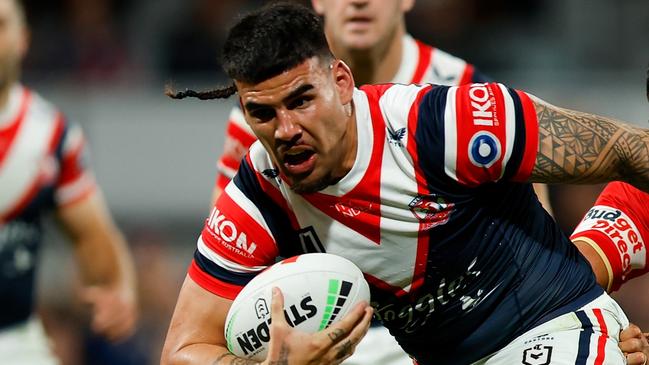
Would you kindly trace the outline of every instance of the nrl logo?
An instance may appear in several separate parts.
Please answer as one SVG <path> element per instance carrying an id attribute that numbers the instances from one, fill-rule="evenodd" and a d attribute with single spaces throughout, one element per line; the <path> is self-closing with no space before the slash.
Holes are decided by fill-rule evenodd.
<path id="1" fill-rule="evenodd" d="M 449 221 L 450 216 L 454 209 L 454 203 L 448 202 L 441 196 L 434 194 L 428 195 L 417 195 L 409 204 L 410 209 L 414 216 L 424 225 L 423 229 L 427 230 L 439 225 L 445 224 Z"/>
<path id="2" fill-rule="evenodd" d="M 543 346 L 539 344 L 531 348 L 524 350 L 522 364 L 527 365 L 546 365 L 550 364 L 553 346 Z"/>

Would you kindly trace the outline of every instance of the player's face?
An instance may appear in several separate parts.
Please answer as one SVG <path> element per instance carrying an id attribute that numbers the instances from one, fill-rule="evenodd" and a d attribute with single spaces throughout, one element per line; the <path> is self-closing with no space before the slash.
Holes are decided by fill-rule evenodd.
<path id="1" fill-rule="evenodd" d="M 350 50 L 365 51 L 370 50 L 389 38 L 403 22 L 403 14 L 413 6 L 414 0 L 312 0 L 313 7 L 320 15 L 324 16 L 326 33 L 334 49 L 344 48 Z"/>
<path id="2" fill-rule="evenodd" d="M 0 0 L 0 88 L 3 88 L 17 80 L 21 62 L 27 48 L 27 38 L 25 26 L 18 9 L 15 0 Z"/>
<path id="3" fill-rule="evenodd" d="M 298 192 L 314 192 L 334 183 L 347 173 L 353 164 L 356 152 L 356 127 L 352 111 L 353 78 L 349 69 L 342 61 L 322 61 L 315 56 L 290 70 L 257 84 L 251 84 L 235 81 L 246 120 L 271 156 L 274 162 L 293 189 Z"/>

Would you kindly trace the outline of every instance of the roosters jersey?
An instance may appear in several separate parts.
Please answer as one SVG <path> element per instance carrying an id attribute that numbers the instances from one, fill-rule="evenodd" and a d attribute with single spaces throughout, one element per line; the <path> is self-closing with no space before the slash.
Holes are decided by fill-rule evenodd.
<path id="1" fill-rule="evenodd" d="M 542 322 L 580 307 L 602 293 L 587 263 L 538 202 L 530 184 L 524 183 L 533 168 L 537 151 L 538 126 L 534 106 L 528 95 L 497 84 L 475 84 L 458 87 L 405 85 L 364 86 L 354 94 L 358 138 L 357 155 L 352 169 L 337 183 L 317 193 L 295 194 L 283 179 L 260 143 L 254 143 L 233 181 L 227 185 L 205 223 L 188 275 L 209 292 L 232 299 L 250 279 L 280 257 L 286 257 L 306 252 L 326 252 L 343 256 L 358 264 L 370 284 L 376 315 L 400 342 L 401 346 L 421 364 L 467 364 L 495 351 L 525 331 Z"/>
<path id="2" fill-rule="evenodd" d="M 649 238 L 649 195 L 626 183 L 620 182 L 612 182 L 607 185 L 598 198 L 595 204 L 586 214 L 571 236 L 572 240 L 579 239 L 588 243 L 597 251 L 604 262 L 609 275 L 608 289 L 617 291 L 624 282 L 647 272 L 648 253 L 646 243 Z"/>
<path id="3" fill-rule="evenodd" d="M 425 44 L 413 38 L 409 35 L 405 35 L 403 39 L 403 47 L 400 67 L 391 83 L 406 84 L 416 84 L 425 83 L 453 86 L 489 81 L 486 77 L 476 70 L 474 66 L 463 60 L 434 47 Z M 237 103 L 230 113 L 227 124 L 223 152 L 217 164 L 218 173 L 216 182 L 216 186 L 222 190 L 235 174 L 243 157 L 250 146 L 257 139 L 246 123 L 241 110 Z"/>
<path id="4" fill-rule="evenodd" d="M 38 95 L 21 86 L 15 86 L 11 90 L 7 107 L 0 112 L 0 296 L 2 303 L 0 314 L 0 327 L 28 318 L 33 308 L 35 262 L 42 234 L 40 218 L 45 211 L 54 207 L 73 203 L 88 195 L 94 188 L 94 180 L 84 167 L 83 160 L 84 140 L 80 129 L 67 125 L 61 113 Z"/>

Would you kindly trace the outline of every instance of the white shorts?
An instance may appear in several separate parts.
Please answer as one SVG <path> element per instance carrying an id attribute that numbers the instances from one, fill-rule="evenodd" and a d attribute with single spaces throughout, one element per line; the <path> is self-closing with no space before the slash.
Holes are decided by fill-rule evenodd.
<path id="1" fill-rule="evenodd" d="M 382 326 L 371 327 L 364 338 L 357 346 L 352 356 L 343 362 L 344 365 L 413 365 L 412 359 L 406 354 L 386 328 Z"/>
<path id="2" fill-rule="evenodd" d="M 501 350 L 473 364 L 476 365 L 510 365 L 514 364 L 533 365 L 603 365 L 626 364 L 626 360 L 618 345 L 620 331 L 629 325 L 628 319 L 622 310 L 614 300 L 605 293 L 576 311 L 565 314 L 542 324 L 530 330 L 517 338 Z"/>
<path id="3" fill-rule="evenodd" d="M 58 365 L 59 363 L 52 353 L 49 341 L 46 335 L 41 322 L 37 317 L 33 317 L 26 321 L 0 330 L 0 363 L 3 365 Z"/>

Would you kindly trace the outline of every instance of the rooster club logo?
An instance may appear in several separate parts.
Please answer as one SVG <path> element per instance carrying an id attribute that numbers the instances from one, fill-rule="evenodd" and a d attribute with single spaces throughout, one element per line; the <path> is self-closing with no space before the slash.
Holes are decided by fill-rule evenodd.
<path id="1" fill-rule="evenodd" d="M 444 198 L 435 194 L 428 195 L 417 195 L 409 204 L 410 210 L 420 222 L 424 224 L 424 229 L 428 229 L 447 223 L 454 208 L 454 203 L 449 202 Z"/>
<path id="2" fill-rule="evenodd" d="M 527 365 L 546 365 L 550 364 L 552 352 L 552 346 L 543 346 L 539 344 L 532 347 L 524 350 L 522 364 Z"/>

